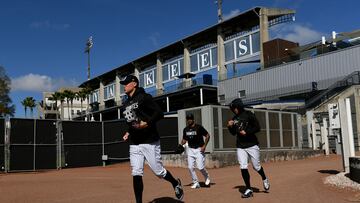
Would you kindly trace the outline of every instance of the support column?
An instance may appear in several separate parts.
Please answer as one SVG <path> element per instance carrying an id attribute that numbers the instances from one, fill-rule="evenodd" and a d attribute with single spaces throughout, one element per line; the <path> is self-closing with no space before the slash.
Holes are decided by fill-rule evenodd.
<path id="1" fill-rule="evenodd" d="M 316 129 L 316 120 L 317 119 L 313 118 L 311 120 L 312 139 L 312 149 L 315 150 L 317 149 L 316 138 L 317 138 Z"/>
<path id="2" fill-rule="evenodd" d="M 105 109 L 104 94 L 104 85 L 102 81 L 100 81 L 99 96 L 99 110 L 101 110 Z"/>
<path id="3" fill-rule="evenodd" d="M 134 71 L 134 76 L 136 76 L 139 80 L 140 81 L 139 75 L 140 73 L 140 67 L 138 65 L 134 64 L 134 68 L 135 66 Z"/>
<path id="4" fill-rule="evenodd" d="M 339 105 L 340 116 L 341 130 L 341 134 L 342 150 L 342 154 L 344 170 L 347 174 L 349 171 L 349 157 L 351 156 L 350 154 L 349 145 L 350 147 L 349 133 L 348 124 L 347 109 L 344 98 L 340 98 L 338 101 Z"/>
<path id="5" fill-rule="evenodd" d="M 203 90 L 204 89 L 200 88 L 200 105 L 203 105 Z"/>
<path id="6" fill-rule="evenodd" d="M 268 13 L 268 9 L 264 8 L 261 8 L 260 12 L 259 21 L 260 19 L 259 25 L 260 23 L 260 60 L 261 68 L 263 71 L 264 67 L 264 58 L 263 47 L 263 43 L 268 41 L 269 39 L 269 30 Z"/>
<path id="7" fill-rule="evenodd" d="M 308 111 L 306 112 L 307 126 L 307 131 L 308 137 L 307 135 L 308 143 L 308 147 L 311 148 L 313 147 L 312 143 L 312 139 L 311 137 L 312 129 L 311 131 L 312 127 L 313 113 L 313 111 Z"/>
<path id="8" fill-rule="evenodd" d="M 225 66 L 225 56 L 224 39 L 225 37 L 223 33 L 221 28 L 218 28 L 217 39 L 217 57 L 218 65 L 217 63 L 218 71 L 218 80 L 223 80 L 227 79 L 227 70 Z"/>
<path id="9" fill-rule="evenodd" d="M 190 51 L 186 43 L 184 43 L 184 73 L 190 73 L 191 71 L 190 55 Z M 186 83 L 185 87 L 191 86 L 191 78 L 187 79 L 184 79 L 185 85 Z"/>
<path id="10" fill-rule="evenodd" d="M 122 101 L 121 102 L 120 92 L 121 90 L 120 77 L 117 73 L 116 75 L 115 82 L 115 101 L 116 105 L 121 105 Z"/>
<path id="11" fill-rule="evenodd" d="M 360 146 L 360 93 L 360 89 L 355 89 L 354 98 L 354 102 L 356 115 L 355 119 L 356 117 L 356 123 L 359 125 L 356 125 L 356 130 L 357 134 L 356 134 L 358 142 L 358 146 Z M 359 149 L 360 151 L 360 148 Z"/>
<path id="12" fill-rule="evenodd" d="M 163 81 L 162 66 L 162 60 L 159 54 L 157 55 L 156 72 L 157 82 L 156 80 L 157 95 L 160 95 L 164 93 Z"/>
<path id="13" fill-rule="evenodd" d="M 324 151 L 325 149 L 325 153 L 328 157 L 329 153 L 329 149 L 328 134 L 328 128 L 327 119 L 325 118 L 324 117 L 322 122 L 323 124 L 321 128 L 321 134 L 323 146 Z"/>

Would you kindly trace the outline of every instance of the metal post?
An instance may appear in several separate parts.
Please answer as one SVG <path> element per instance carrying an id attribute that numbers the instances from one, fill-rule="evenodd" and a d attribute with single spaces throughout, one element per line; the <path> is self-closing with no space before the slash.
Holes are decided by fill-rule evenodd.
<path id="1" fill-rule="evenodd" d="M 105 153 L 104 138 L 104 122 L 100 122 L 102 123 L 102 153 L 103 167 L 107 166 L 106 165 L 106 161 L 105 163 L 106 160 L 104 158 Z"/>
<path id="2" fill-rule="evenodd" d="M 328 130 L 327 119 L 325 118 L 323 118 L 323 125 L 321 129 L 322 141 L 324 145 L 323 144 L 325 151 L 325 153 L 328 157 L 329 153 L 329 147 L 328 134 Z"/>
<path id="3" fill-rule="evenodd" d="M 294 121 L 295 121 L 294 117 L 296 117 L 296 114 L 291 114 L 291 126 L 292 140 L 292 148 L 295 148 L 296 147 L 295 138 L 295 128 Z"/>
<path id="4" fill-rule="evenodd" d="M 204 89 L 200 88 L 200 105 L 203 105 L 203 90 Z"/>
<path id="5" fill-rule="evenodd" d="M 271 146 L 270 135 L 270 131 L 269 116 L 268 111 L 265 112 L 266 126 L 266 132 L 267 144 L 267 148 L 270 148 Z"/>
<path id="6" fill-rule="evenodd" d="M 4 157 L 5 171 L 6 173 L 10 171 L 10 138 L 11 126 L 11 122 L 9 118 L 8 117 L 5 121 L 5 128 L 4 145 L 5 143 L 4 150 Z"/>
<path id="7" fill-rule="evenodd" d="M 34 143 L 33 144 L 34 147 L 33 152 L 33 169 L 35 172 L 36 168 L 36 119 L 34 119 L 34 124 L 33 139 Z"/>
<path id="8" fill-rule="evenodd" d="M 170 109 L 169 104 L 169 97 L 166 97 L 166 102 L 167 108 L 167 112 L 171 111 L 170 110 L 169 107 Z"/>
<path id="9" fill-rule="evenodd" d="M 284 144 L 283 138 L 284 140 L 283 135 L 283 131 L 282 118 L 282 114 L 280 111 L 278 115 L 279 115 L 279 127 L 280 141 L 280 147 L 283 147 L 284 146 L 283 142 Z"/>
<path id="10" fill-rule="evenodd" d="M 88 80 L 90 80 L 90 48 L 88 51 Z"/>

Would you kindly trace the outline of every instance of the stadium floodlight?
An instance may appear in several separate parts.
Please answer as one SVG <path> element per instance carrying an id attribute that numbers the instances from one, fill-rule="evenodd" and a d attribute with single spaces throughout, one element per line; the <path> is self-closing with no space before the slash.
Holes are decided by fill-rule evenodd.
<path id="1" fill-rule="evenodd" d="M 87 41 L 85 51 L 85 53 L 89 54 L 88 55 L 88 73 L 87 77 L 88 75 L 88 80 L 90 80 L 90 51 L 93 45 L 93 40 L 92 36 L 90 36 Z"/>

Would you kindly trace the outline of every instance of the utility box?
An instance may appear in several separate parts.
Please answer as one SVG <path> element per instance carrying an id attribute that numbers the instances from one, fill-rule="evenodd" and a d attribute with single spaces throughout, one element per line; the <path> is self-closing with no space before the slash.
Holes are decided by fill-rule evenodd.
<path id="1" fill-rule="evenodd" d="M 331 130 L 336 129 L 337 129 L 341 128 L 340 121 L 339 109 L 339 105 L 336 103 L 332 103 L 334 104 L 328 104 L 329 120 L 329 127 Z"/>

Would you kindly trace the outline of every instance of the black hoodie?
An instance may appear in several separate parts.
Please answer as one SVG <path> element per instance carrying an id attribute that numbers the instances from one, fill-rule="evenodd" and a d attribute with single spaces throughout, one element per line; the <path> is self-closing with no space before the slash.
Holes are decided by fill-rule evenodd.
<path id="1" fill-rule="evenodd" d="M 163 113 L 159 106 L 154 102 L 152 96 L 146 93 L 143 88 L 140 87 L 135 90 L 134 94 L 125 101 L 124 106 L 125 110 L 123 113 L 129 127 L 128 131 L 130 135 L 129 140 L 130 138 L 130 144 L 135 144 L 135 145 L 147 143 L 152 143 L 159 140 L 159 136 L 156 127 L 156 122 L 163 118 Z M 148 123 L 148 127 L 141 129 L 134 128 L 133 125 L 140 122 L 140 121 L 144 121 Z"/>
<path id="2" fill-rule="evenodd" d="M 237 108 L 238 110 L 240 112 L 231 119 L 235 122 L 233 126 L 229 127 L 228 128 L 231 134 L 236 135 L 237 139 L 237 143 L 236 144 L 237 148 L 246 148 L 251 147 L 255 145 L 258 145 L 259 143 L 255 134 L 256 133 L 260 131 L 260 126 L 258 121 L 253 113 L 244 109 L 244 105 L 241 100 L 242 99 L 236 99 L 232 101 L 230 105 L 230 108 L 235 114 L 234 109 Z M 246 135 L 240 135 L 240 130 L 244 130 L 246 133 Z"/>

